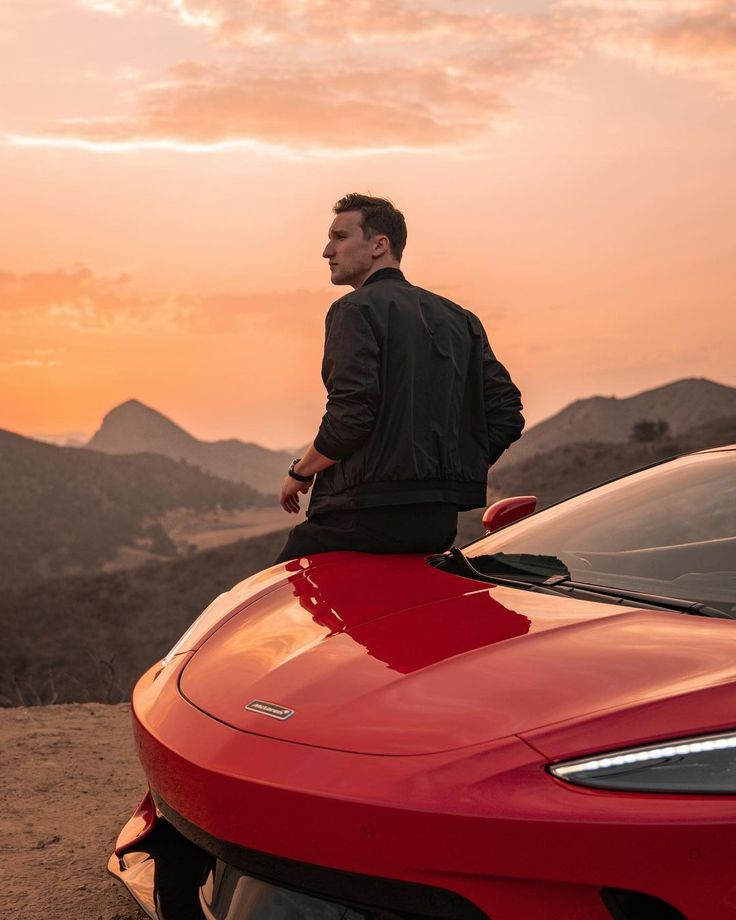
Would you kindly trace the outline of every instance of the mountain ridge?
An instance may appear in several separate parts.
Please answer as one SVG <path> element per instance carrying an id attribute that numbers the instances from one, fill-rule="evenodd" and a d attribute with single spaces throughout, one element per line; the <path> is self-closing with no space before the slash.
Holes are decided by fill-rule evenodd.
<path id="1" fill-rule="evenodd" d="M 271 449 L 235 438 L 212 441 L 200 440 L 160 412 L 135 399 L 129 399 L 107 412 L 98 430 L 86 445 L 90 449 L 109 454 L 157 453 L 175 460 L 183 460 L 223 479 L 246 484 L 262 493 L 277 493 L 286 470 L 292 458 L 290 452 Z"/>
<path id="2" fill-rule="evenodd" d="M 573 401 L 552 416 L 530 427 L 501 459 L 497 468 L 522 461 L 536 454 L 570 443 L 593 441 L 600 443 L 623 443 L 629 440 L 632 426 L 641 419 L 662 420 L 668 422 L 670 435 L 675 436 L 699 425 L 736 415 L 736 388 L 704 378 L 683 378 L 678 380 L 625 397 L 595 395 Z"/>
<path id="3" fill-rule="evenodd" d="M 624 397 L 595 395 L 574 400 L 556 413 L 528 428 L 520 439 L 504 454 L 496 468 L 502 468 L 568 443 L 591 441 L 602 443 L 623 443 L 629 440 L 632 426 L 643 419 L 667 421 L 670 435 L 675 436 L 696 426 L 736 415 L 736 388 L 705 378 L 690 377 L 677 380 Z M 132 397 L 110 410 L 86 446 L 104 453 L 119 454 L 150 452 L 184 460 L 221 478 L 245 483 L 262 492 L 278 492 L 285 470 L 292 458 L 290 451 L 272 449 L 236 438 L 207 441 L 197 438 L 163 414 Z"/>

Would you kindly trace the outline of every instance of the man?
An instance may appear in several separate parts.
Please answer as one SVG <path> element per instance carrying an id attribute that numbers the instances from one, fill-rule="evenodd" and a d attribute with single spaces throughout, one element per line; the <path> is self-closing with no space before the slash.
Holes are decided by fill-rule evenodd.
<path id="1" fill-rule="evenodd" d="M 404 216 L 386 200 L 351 193 L 337 202 L 323 257 L 329 260 L 332 284 L 353 287 L 328 311 L 322 377 L 328 393 L 327 406 L 317 436 L 302 458 L 294 461 L 282 485 L 281 506 L 289 513 L 299 512 L 299 495 L 313 488 L 306 522 L 294 528 L 276 562 L 332 550 L 353 550 L 369 552 L 441 552 L 450 546 L 456 534 L 458 511 L 484 506 L 488 469 L 511 443 L 520 437 L 524 425 L 519 391 L 492 352 L 478 317 L 443 297 L 411 285 L 399 268 L 407 235 Z"/>

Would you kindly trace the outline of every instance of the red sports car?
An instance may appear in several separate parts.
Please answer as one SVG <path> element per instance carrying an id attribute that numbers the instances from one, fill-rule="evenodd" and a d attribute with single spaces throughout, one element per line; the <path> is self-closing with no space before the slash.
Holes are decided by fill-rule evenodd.
<path id="1" fill-rule="evenodd" d="M 122 831 L 108 865 L 152 918 L 222 920 L 317 918 L 500 920 L 736 919 L 736 446 L 682 456 L 596 488 L 531 516 L 535 499 L 506 499 L 485 512 L 488 536 L 462 549 L 431 557 L 328 552 L 269 568 L 217 598 L 164 658 L 139 679 L 132 700 L 135 737 L 151 790 Z"/>

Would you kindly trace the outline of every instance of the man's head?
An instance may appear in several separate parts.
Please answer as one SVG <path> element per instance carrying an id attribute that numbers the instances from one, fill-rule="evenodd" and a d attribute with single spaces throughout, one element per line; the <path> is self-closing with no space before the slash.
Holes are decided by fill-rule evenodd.
<path id="1" fill-rule="evenodd" d="M 329 230 L 329 241 L 322 255 L 329 260 L 332 284 L 348 284 L 355 288 L 360 287 L 369 275 L 380 268 L 389 267 L 398 267 L 406 244 L 407 232 L 404 216 L 388 200 L 352 193 L 338 200 L 333 209 L 336 216 Z"/>

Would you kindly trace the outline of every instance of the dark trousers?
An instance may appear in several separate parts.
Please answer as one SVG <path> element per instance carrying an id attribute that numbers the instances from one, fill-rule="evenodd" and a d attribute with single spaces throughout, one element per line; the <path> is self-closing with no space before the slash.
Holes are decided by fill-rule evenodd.
<path id="1" fill-rule="evenodd" d="M 314 515 L 291 530 L 286 543 L 274 564 L 309 555 L 338 550 L 348 550 L 372 553 L 438 553 L 450 548 L 457 533 L 457 505 L 444 503 L 418 503 L 412 504 L 373 507 L 346 511 L 332 511 Z"/>

